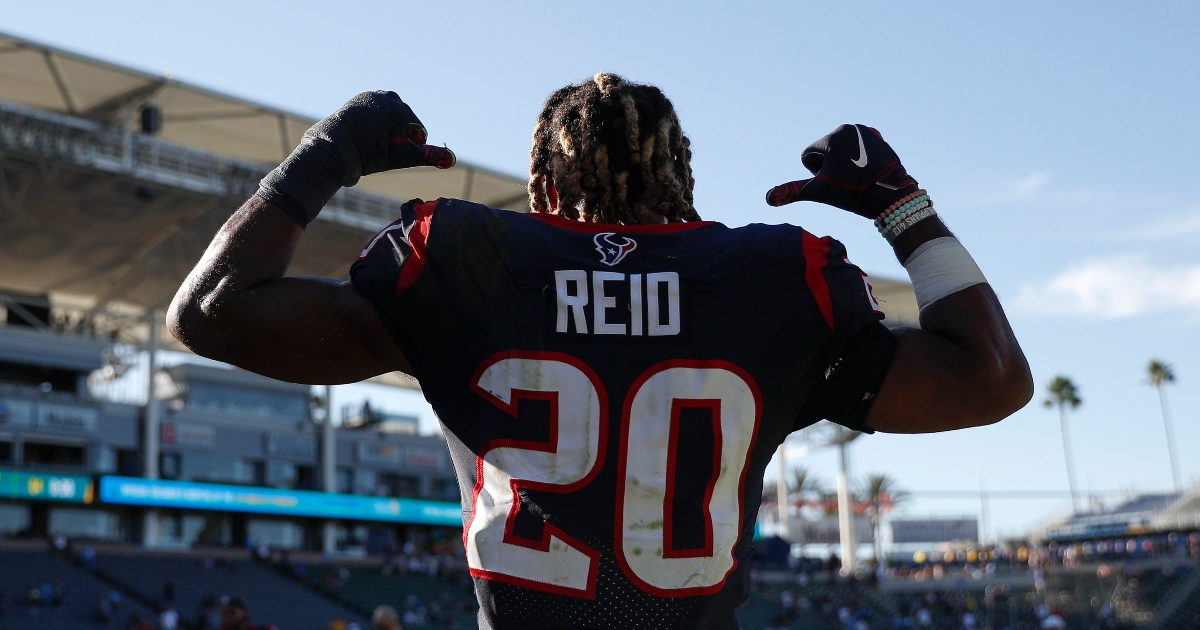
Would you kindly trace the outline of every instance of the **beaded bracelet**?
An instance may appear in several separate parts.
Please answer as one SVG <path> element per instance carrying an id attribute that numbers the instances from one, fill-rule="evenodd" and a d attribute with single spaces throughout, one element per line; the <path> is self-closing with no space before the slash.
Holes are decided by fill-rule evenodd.
<path id="1" fill-rule="evenodd" d="M 936 212 L 931 205 L 921 211 L 914 213 L 890 226 L 883 234 L 885 238 L 890 244 L 894 244 L 895 240 L 905 231 L 920 222 L 931 217 L 936 216 Z"/>
<path id="2" fill-rule="evenodd" d="M 876 226 L 880 228 L 885 228 L 888 224 L 893 222 L 906 213 L 910 211 L 914 208 L 924 203 L 931 203 L 928 195 L 923 194 L 913 199 L 902 205 L 882 219 L 876 221 Z"/>
<path id="3" fill-rule="evenodd" d="M 928 199 L 924 199 L 914 205 L 909 206 L 902 212 L 889 217 L 888 221 L 877 228 L 881 234 L 900 221 L 919 211 L 932 206 L 932 201 Z"/>
<path id="4" fill-rule="evenodd" d="M 893 203 L 876 218 L 876 221 L 882 221 L 887 216 L 892 213 L 901 206 L 918 197 L 926 193 L 926 190 L 918 190 L 907 195 Z"/>
<path id="5" fill-rule="evenodd" d="M 926 195 L 921 195 L 904 204 L 888 215 L 881 223 L 885 225 L 891 222 L 908 211 L 924 202 L 927 202 L 930 198 Z"/>
<path id="6" fill-rule="evenodd" d="M 885 230 L 891 225 L 918 210 L 932 205 L 931 199 L 925 198 L 926 199 L 915 200 L 915 203 L 907 204 L 888 217 L 885 221 L 880 223 L 880 231 Z"/>
<path id="7" fill-rule="evenodd" d="M 926 195 L 927 191 L 923 189 L 920 189 L 907 195 L 894 203 L 881 213 L 874 221 L 880 222 L 884 220 L 887 216 L 903 205 L 922 195 Z"/>

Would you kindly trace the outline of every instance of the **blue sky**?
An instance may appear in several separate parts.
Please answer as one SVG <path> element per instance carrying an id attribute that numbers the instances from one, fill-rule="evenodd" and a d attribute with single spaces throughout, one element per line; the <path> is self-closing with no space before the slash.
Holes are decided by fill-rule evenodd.
<path id="1" fill-rule="evenodd" d="M 1174 363 L 1180 381 L 1170 392 L 1184 476 L 1200 479 L 1200 196 L 1195 187 L 1200 161 L 1200 63 L 1200 6 L 1193 3 L 805 3 L 678 3 L 124 2 L 119 4 L 41 1 L 6 6 L 1 30 L 319 117 L 362 89 L 393 89 L 412 105 L 429 128 L 431 141 L 450 145 L 461 158 L 520 176 L 526 169 L 532 122 L 549 91 L 604 69 L 659 86 L 673 99 L 695 150 L 696 204 L 702 216 L 730 224 L 791 222 L 844 241 L 853 259 L 873 275 L 905 277 L 886 245 L 864 220 L 808 203 L 772 210 L 761 201 L 768 187 L 804 175 L 798 159 L 802 147 L 845 121 L 878 127 L 977 259 L 1007 307 L 1039 386 L 1036 402 L 997 426 L 934 436 L 871 436 L 854 444 L 854 472 L 887 471 L 910 490 L 991 489 L 1065 489 L 1066 480 L 1056 416 L 1039 405 L 1045 383 L 1060 372 L 1076 380 L 1085 403 L 1071 419 L 1079 482 L 1092 489 L 1165 488 L 1170 480 L 1162 425 L 1153 391 L 1140 383 L 1145 362 L 1154 355 Z M 992 522 L 1002 532 L 1016 532 L 1064 509 L 1064 501 L 993 501 Z M 337 405 L 365 396 L 434 421 L 419 397 L 359 386 L 339 389 Z M 979 501 L 918 499 L 907 507 L 912 514 L 978 513 Z M 832 455 L 817 454 L 803 462 L 829 479 L 835 470 Z"/>

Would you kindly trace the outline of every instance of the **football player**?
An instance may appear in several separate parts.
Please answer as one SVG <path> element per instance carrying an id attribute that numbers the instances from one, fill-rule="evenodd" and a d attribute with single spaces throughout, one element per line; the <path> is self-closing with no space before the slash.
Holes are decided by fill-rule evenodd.
<path id="1" fill-rule="evenodd" d="M 930 201 L 877 130 L 845 124 L 803 151 L 801 161 L 814 177 L 777 187 L 767 195 L 772 206 L 803 200 L 827 203 L 874 221 L 912 277 L 922 328 L 888 330 L 866 279 L 838 242 L 787 224 L 731 227 L 701 220 L 694 206 L 690 146 L 669 100 L 656 88 L 604 73 L 551 94 L 535 124 L 529 183 L 531 213 L 504 211 L 456 199 L 412 200 L 394 222 L 370 240 L 351 269 L 351 282 L 284 276 L 304 229 L 341 186 L 353 186 L 362 175 L 398 168 L 454 165 L 453 152 L 426 144 L 426 128 L 394 92 L 362 93 L 308 131 L 294 153 L 262 181 L 260 189 L 226 223 L 178 292 L 167 317 L 171 332 L 196 353 L 286 381 L 317 384 L 350 383 L 394 370 L 414 375 L 441 421 L 462 490 L 465 546 L 484 628 L 736 628 L 735 609 L 747 595 L 750 548 L 765 466 L 786 435 L 824 418 L 863 432 L 936 432 L 994 423 L 1023 406 L 1033 393 L 1029 369 L 996 297 L 968 253 L 938 218 Z"/>

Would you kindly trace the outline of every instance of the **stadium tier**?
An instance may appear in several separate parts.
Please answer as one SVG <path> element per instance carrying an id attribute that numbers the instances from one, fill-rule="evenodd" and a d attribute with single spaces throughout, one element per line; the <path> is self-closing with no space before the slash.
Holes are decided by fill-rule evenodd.
<path id="1" fill-rule="evenodd" d="M 103 627 L 110 624 L 120 627 L 128 627 L 129 622 L 141 619 L 150 620 L 158 618 L 156 611 L 134 599 L 127 597 L 119 588 L 71 562 L 66 556 L 50 554 L 43 543 L 35 549 L 28 545 L 5 545 L 0 546 L 0 626 L 9 630 L 29 630 L 45 628 L 74 628 Z"/>
<path id="2" fill-rule="evenodd" d="M 439 562 L 435 556 L 417 557 L 402 556 L 390 559 L 382 566 L 351 566 L 315 565 L 307 567 L 292 565 L 287 569 L 297 580 L 325 596 L 339 601 L 367 616 L 379 605 L 390 605 L 398 611 L 406 627 L 476 628 L 476 616 L 478 608 L 469 578 L 462 568 L 443 571 L 429 564 Z"/>
<path id="3" fill-rule="evenodd" d="M 161 606 L 174 605 L 185 618 L 193 619 L 202 613 L 206 603 L 224 596 L 240 597 L 246 601 L 252 621 L 273 623 L 280 628 L 324 628 L 335 619 L 364 623 L 370 615 L 362 615 L 323 597 L 315 596 L 307 589 L 279 573 L 268 564 L 255 562 L 243 558 L 213 557 L 194 554 L 129 554 L 100 554 L 95 561 L 98 571 L 110 576 L 136 594 Z M 165 601 L 164 584 L 172 584 L 172 601 Z"/>

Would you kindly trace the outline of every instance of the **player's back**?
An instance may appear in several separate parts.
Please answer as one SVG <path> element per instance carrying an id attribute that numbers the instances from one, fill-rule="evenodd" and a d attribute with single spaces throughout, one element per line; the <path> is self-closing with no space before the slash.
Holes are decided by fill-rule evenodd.
<path id="1" fill-rule="evenodd" d="M 753 225 L 735 229 L 708 222 L 638 226 L 601 225 L 501 211 L 452 199 L 406 205 L 404 217 L 374 238 L 352 270 L 353 283 L 374 305 L 407 358 L 443 425 L 464 498 L 464 543 L 481 604 L 481 626 L 500 628 L 563 627 L 736 628 L 732 611 L 746 596 L 748 559 L 765 466 L 848 337 L 881 317 L 859 270 L 846 261 L 841 245 L 791 226 Z"/>

